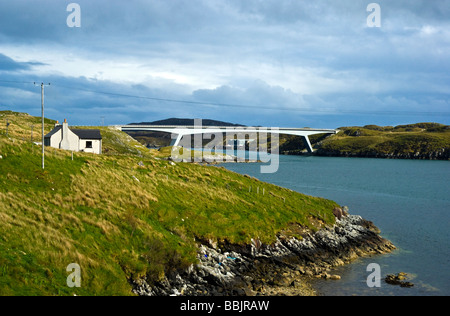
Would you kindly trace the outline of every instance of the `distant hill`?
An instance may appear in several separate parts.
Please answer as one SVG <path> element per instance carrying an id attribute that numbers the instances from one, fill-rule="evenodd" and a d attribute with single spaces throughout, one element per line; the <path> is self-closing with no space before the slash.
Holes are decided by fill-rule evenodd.
<path id="1" fill-rule="evenodd" d="M 126 132 L 131 136 L 142 144 L 148 147 L 157 148 L 169 146 L 171 141 L 171 135 L 167 133 L 163 132 L 143 131 L 136 131 L 132 132 Z M 194 126 L 194 119 L 184 118 L 168 118 L 170 119 L 159 120 L 151 122 L 130 123 L 129 125 L 149 125 L 172 126 Z M 246 125 L 232 123 L 209 119 L 202 119 L 202 126 L 220 126 L 229 127 L 244 126 Z"/>
<path id="2" fill-rule="evenodd" d="M 182 118 L 168 118 L 170 119 L 159 120 L 151 122 L 131 123 L 128 125 L 155 125 L 182 126 L 194 126 L 194 119 Z M 202 119 L 202 125 L 205 126 L 245 126 L 241 124 L 237 124 L 226 122 L 216 120 L 206 119 Z"/>

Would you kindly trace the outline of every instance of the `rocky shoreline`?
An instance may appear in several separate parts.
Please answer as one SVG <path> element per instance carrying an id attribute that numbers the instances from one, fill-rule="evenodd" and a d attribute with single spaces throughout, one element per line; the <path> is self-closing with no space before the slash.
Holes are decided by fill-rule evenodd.
<path id="1" fill-rule="evenodd" d="M 313 296 L 317 294 L 308 282 L 313 278 L 321 277 L 336 280 L 341 277 L 327 274 L 331 268 L 349 263 L 356 258 L 391 252 L 395 247 L 391 242 L 381 237 L 378 229 L 370 222 L 357 215 L 349 215 L 345 209 L 335 209 L 336 222 L 334 226 L 324 228 L 316 232 L 298 226 L 298 231 L 302 231 L 301 237 L 288 237 L 282 233 L 278 235 L 275 243 L 266 245 L 255 239 L 248 245 L 219 244 L 212 241 L 203 242 L 199 247 L 198 256 L 198 264 L 192 265 L 187 270 L 175 272 L 170 275 L 165 276 L 163 280 L 150 286 L 144 278 L 132 282 L 133 292 L 141 296 L 271 296 L 279 295 L 301 296 Z"/>
<path id="2" fill-rule="evenodd" d="M 368 158 L 395 159 L 429 160 L 450 160 L 450 148 L 443 148 L 437 151 L 421 152 L 395 152 L 387 153 L 376 151 L 351 152 L 343 151 L 335 151 L 325 150 L 320 148 L 311 153 L 306 153 L 299 151 L 283 151 L 282 154 L 287 155 L 296 155 L 300 156 L 305 155 L 310 155 L 326 157 L 341 157 Z"/>

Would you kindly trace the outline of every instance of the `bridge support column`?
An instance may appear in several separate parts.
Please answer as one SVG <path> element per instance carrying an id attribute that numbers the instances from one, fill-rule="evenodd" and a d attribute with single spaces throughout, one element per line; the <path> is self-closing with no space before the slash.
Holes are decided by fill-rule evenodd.
<path id="1" fill-rule="evenodd" d="M 307 148 L 307 149 L 309 153 L 313 153 L 313 149 L 309 139 L 307 135 L 303 136 L 302 135 L 303 141 L 304 143 Z"/>
<path id="2" fill-rule="evenodd" d="M 170 145 L 171 146 L 178 146 L 181 140 L 184 135 L 185 134 L 172 134 L 171 137 L 172 135 L 172 139 Z"/>

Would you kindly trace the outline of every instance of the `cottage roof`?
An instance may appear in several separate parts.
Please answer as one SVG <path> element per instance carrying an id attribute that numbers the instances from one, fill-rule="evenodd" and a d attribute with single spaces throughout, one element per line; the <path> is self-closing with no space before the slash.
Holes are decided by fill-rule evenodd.
<path id="1" fill-rule="evenodd" d="M 57 125 L 54 129 L 44 136 L 44 138 L 49 138 L 59 131 L 62 127 L 60 124 L 58 127 Z"/>
<path id="2" fill-rule="evenodd" d="M 80 139 L 86 139 L 101 140 L 102 138 L 100 131 L 101 130 L 95 129 L 71 129 L 71 131 L 77 135 Z"/>

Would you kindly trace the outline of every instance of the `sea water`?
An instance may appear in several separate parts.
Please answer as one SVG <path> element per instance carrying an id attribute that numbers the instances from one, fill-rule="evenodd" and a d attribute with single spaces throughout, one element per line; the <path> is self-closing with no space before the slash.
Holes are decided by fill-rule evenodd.
<path id="1" fill-rule="evenodd" d="M 331 273 L 341 275 L 341 280 L 318 280 L 313 283 L 320 295 L 406 295 L 435 296 L 450 295 L 450 235 L 449 231 L 450 215 L 450 161 L 407 160 L 387 159 L 286 156 L 279 156 L 280 162 L 278 171 L 271 174 L 261 174 L 259 163 L 234 163 L 222 164 L 228 169 L 239 173 L 253 176 L 261 180 L 294 190 L 306 194 L 331 199 L 343 206 L 348 206 L 351 214 L 360 215 L 364 218 L 373 222 L 381 231 L 381 235 L 392 242 L 398 249 L 390 254 L 373 256 L 369 258 L 359 259 L 352 264 L 334 269 Z M 371 263 L 379 264 L 382 279 L 388 274 L 406 272 L 414 286 L 410 288 L 406 288 L 381 282 L 380 287 L 368 287 L 367 280 L 373 271 L 367 271 L 367 266 Z"/>

